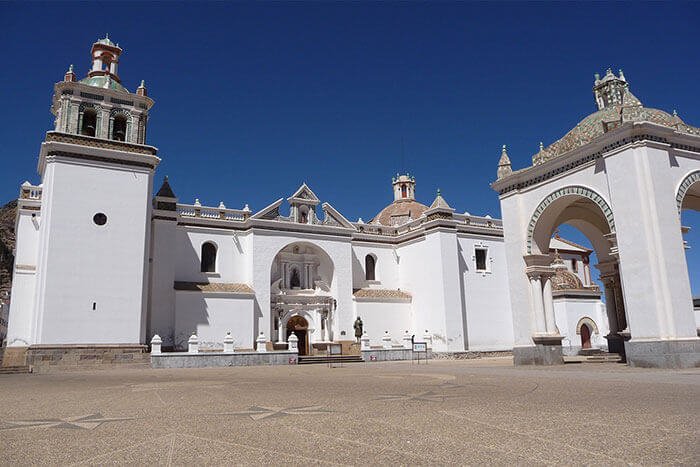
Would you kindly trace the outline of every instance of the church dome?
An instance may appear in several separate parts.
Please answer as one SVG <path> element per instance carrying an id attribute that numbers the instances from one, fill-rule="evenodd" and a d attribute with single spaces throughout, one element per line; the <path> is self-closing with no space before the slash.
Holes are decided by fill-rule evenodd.
<path id="1" fill-rule="evenodd" d="M 84 78 L 79 82 L 87 85 L 104 89 L 110 89 L 127 93 L 129 92 L 123 85 L 108 75 L 101 76 L 95 76 Z"/>
<path id="2" fill-rule="evenodd" d="M 387 226 L 397 226 L 418 218 L 429 208 L 427 206 L 412 199 L 401 199 L 395 201 L 383 209 L 372 219 L 371 223 L 378 223 Z"/>
<path id="3" fill-rule="evenodd" d="M 562 138 L 547 147 L 540 146 L 540 151 L 533 156 L 533 164 L 537 165 L 590 143 L 598 137 L 627 122 L 648 122 L 675 129 L 680 132 L 691 134 L 700 135 L 700 129 L 686 124 L 674 113 L 673 115 L 658 109 L 644 107 L 637 97 L 633 95 L 629 89 L 629 85 L 621 71 L 619 76 L 615 76 L 609 69 L 602 79 L 597 75 L 594 87 L 594 93 L 599 110 L 588 116 L 580 122 Z"/>

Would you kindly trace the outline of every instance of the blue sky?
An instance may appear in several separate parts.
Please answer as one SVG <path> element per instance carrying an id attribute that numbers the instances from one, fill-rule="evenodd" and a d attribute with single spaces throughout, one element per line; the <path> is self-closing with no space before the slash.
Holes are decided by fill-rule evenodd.
<path id="1" fill-rule="evenodd" d="M 502 144 L 507 144 L 514 167 L 527 166 L 540 141 L 549 145 L 595 109 L 592 93 L 593 73 L 622 67 L 634 93 L 648 106 L 677 112 L 686 122 L 700 126 L 700 94 L 697 89 L 700 5 L 688 3 L 397 3 L 133 3 L 0 3 L 1 92 L 5 110 L 1 131 L 3 167 L 0 177 L 0 202 L 14 198 L 23 179 L 36 182 L 36 158 L 43 133 L 53 125 L 49 110 L 52 87 L 72 62 L 81 78 L 89 69 L 89 46 L 106 32 L 125 50 L 119 71 L 124 83 L 132 92 L 143 78 L 156 104 L 150 117 L 149 142 L 159 148 L 163 161 L 157 175 L 158 182 L 166 173 L 182 202 L 192 202 L 196 196 L 206 203 L 259 209 L 307 182 L 321 199 L 330 202 L 349 219 L 370 218 L 391 201 L 390 178 L 398 171 L 407 170 L 416 175 L 418 200 L 429 204 L 438 188 L 457 210 L 500 217 L 498 198 L 490 188 Z M 700 294 L 700 216 L 683 217 L 691 227 L 689 260 L 695 292 Z"/>

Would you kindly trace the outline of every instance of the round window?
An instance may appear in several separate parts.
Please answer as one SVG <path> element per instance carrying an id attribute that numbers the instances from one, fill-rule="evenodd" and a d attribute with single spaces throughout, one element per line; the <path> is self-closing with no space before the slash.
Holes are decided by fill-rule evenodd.
<path id="1" fill-rule="evenodd" d="M 96 225 L 101 226 L 106 224 L 107 220 L 107 216 L 103 213 L 98 213 L 94 215 L 93 220 Z"/>

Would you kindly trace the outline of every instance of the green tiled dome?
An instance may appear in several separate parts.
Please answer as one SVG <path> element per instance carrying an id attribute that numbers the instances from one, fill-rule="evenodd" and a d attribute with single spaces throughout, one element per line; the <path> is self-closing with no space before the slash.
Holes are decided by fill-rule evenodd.
<path id="1" fill-rule="evenodd" d="M 81 83 L 100 88 L 107 89 L 111 89 L 119 91 L 128 93 L 129 91 L 117 81 L 113 79 L 108 76 L 93 76 L 95 77 L 90 77 L 80 80 Z"/>

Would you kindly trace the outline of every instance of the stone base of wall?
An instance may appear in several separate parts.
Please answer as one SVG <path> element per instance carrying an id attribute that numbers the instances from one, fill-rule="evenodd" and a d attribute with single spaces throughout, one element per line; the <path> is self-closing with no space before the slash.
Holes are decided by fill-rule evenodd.
<path id="1" fill-rule="evenodd" d="M 272 351 L 270 352 L 237 352 L 233 353 L 211 352 L 192 354 L 184 352 L 179 352 L 155 354 L 150 355 L 151 366 L 154 368 L 197 368 L 243 366 L 272 365 L 292 365 L 297 364 L 298 358 L 297 352 L 283 351 Z"/>
<path id="2" fill-rule="evenodd" d="M 32 368 L 34 373 L 40 373 L 112 368 L 123 365 L 142 367 L 147 367 L 148 361 L 147 346 L 136 344 L 99 345 L 35 345 L 27 347 L 12 347 L 6 348 L 2 366 L 28 365 Z"/>
<path id="3" fill-rule="evenodd" d="M 5 347 L 3 350 L 2 362 L 2 366 L 6 367 L 13 366 L 23 366 L 27 365 L 27 355 L 28 347 Z"/>
<path id="4" fill-rule="evenodd" d="M 692 339 L 645 341 L 636 341 L 632 340 L 624 343 L 627 362 L 631 367 L 660 368 L 668 368 L 672 369 L 683 368 L 700 368 L 700 338 L 690 338 Z"/>
<path id="5" fill-rule="evenodd" d="M 361 351 L 362 357 L 365 362 L 382 361 L 390 361 L 411 360 L 415 359 L 417 360 L 420 355 L 421 360 L 426 359 L 426 353 L 422 352 L 418 353 L 419 352 L 414 353 L 412 349 L 396 348 L 392 349 L 377 349 L 363 350 Z M 431 352 L 430 349 L 427 353 L 427 358 L 431 358 Z"/>
<path id="6" fill-rule="evenodd" d="M 513 357 L 513 352 L 509 350 L 505 351 L 465 351 L 443 352 L 432 352 L 432 358 L 437 359 L 453 360 L 470 359 L 476 359 L 500 357 Z"/>
<path id="7" fill-rule="evenodd" d="M 515 365 L 554 365 L 563 364 L 562 349 L 561 345 L 552 345 L 536 344 L 538 345 L 523 347 L 515 347 L 513 350 L 513 360 Z"/>

